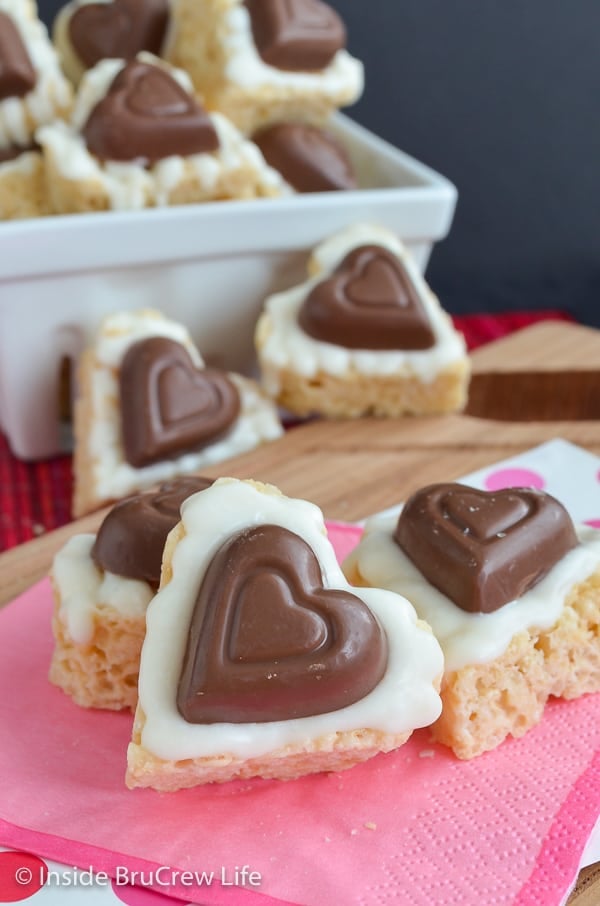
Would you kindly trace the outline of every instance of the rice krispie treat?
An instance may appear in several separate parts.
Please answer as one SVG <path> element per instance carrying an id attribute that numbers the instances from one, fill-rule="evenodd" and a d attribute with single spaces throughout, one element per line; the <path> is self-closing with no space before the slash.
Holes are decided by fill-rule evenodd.
<path id="1" fill-rule="evenodd" d="M 424 280 L 409 253 L 395 235 L 381 227 L 358 223 L 318 245 L 309 262 L 309 278 L 305 283 L 268 298 L 256 329 L 255 341 L 265 389 L 279 403 L 298 415 L 317 413 L 334 417 L 443 413 L 461 409 L 466 401 L 469 373 L 464 337 L 457 331 Z"/>
<path id="2" fill-rule="evenodd" d="M 243 138 L 236 128 L 220 113 L 208 114 L 195 98 L 188 76 L 149 54 L 141 53 L 132 61 L 106 59 L 86 72 L 79 86 L 71 124 L 57 123 L 39 130 L 36 136 L 44 152 L 48 185 L 54 210 L 59 213 L 66 213 L 112 209 L 137 209 L 145 207 L 253 197 L 280 193 L 281 178 L 266 165 L 258 147 Z"/>
<path id="3" fill-rule="evenodd" d="M 97 534 L 74 535 L 53 559 L 52 577 L 55 605 L 52 624 L 55 643 L 49 674 L 50 680 L 64 690 L 79 706 L 106 709 L 136 709 L 140 652 L 145 632 L 146 607 L 159 586 L 163 548 L 168 534 L 180 519 L 180 506 L 187 497 L 210 486 L 213 480 L 186 476 L 164 484 L 156 491 L 130 497 L 116 505 L 105 518 Z"/>
<path id="4" fill-rule="evenodd" d="M 37 17 L 35 5 L 21 0 L 0 0 L 0 219 L 16 219 L 48 214 L 48 208 L 42 158 L 35 144 L 35 130 L 41 125 L 68 114 L 72 103 L 72 91 L 61 70 L 44 26 Z"/>
<path id="5" fill-rule="evenodd" d="M 147 51 L 157 56 L 161 53 L 169 22 L 169 0 L 102 0 L 98 3 L 87 0 L 73 0 L 60 9 L 53 25 L 53 39 L 61 60 L 64 71 L 74 83 L 78 83 L 84 72 L 106 58 L 132 60 L 141 51 Z"/>
<path id="6" fill-rule="evenodd" d="M 276 408 L 263 394 L 255 382 L 245 377 L 205 366 L 185 327 L 151 310 L 133 313 L 119 313 L 104 320 L 94 345 L 84 352 L 80 363 L 78 394 L 75 405 L 74 515 L 79 516 L 104 504 L 180 475 L 195 472 L 210 464 L 223 461 L 280 436 L 282 429 Z"/>
<path id="7" fill-rule="evenodd" d="M 442 669 L 441 650 L 427 626 L 418 620 L 409 601 L 382 590 L 350 588 L 344 578 L 328 540 L 321 511 L 307 501 L 287 499 L 271 486 L 221 478 L 210 488 L 189 499 L 182 507 L 182 522 L 170 533 L 165 549 L 160 589 L 149 608 L 139 676 L 139 699 L 128 757 L 127 784 L 171 791 L 203 783 L 250 777 L 289 779 L 313 772 L 339 770 L 402 745 L 416 727 L 430 724 L 441 712 L 437 686 Z"/>
<path id="8" fill-rule="evenodd" d="M 289 191 L 302 193 L 357 189 L 357 183 L 352 164 L 345 150 L 333 135 L 322 128 L 303 123 L 287 122 L 273 125 L 261 130 L 251 138 L 258 145 L 268 165 L 279 173 Z"/>
<path id="9" fill-rule="evenodd" d="M 11 153 L 0 154 L 0 220 L 22 219 L 47 215 L 50 211 L 46 186 L 44 165 L 42 155 L 34 150 L 25 152 L 14 149 Z"/>
<path id="10" fill-rule="evenodd" d="M 335 109 L 352 103 L 358 99 L 363 89 L 363 65 L 345 51 L 346 35 L 345 28 L 337 13 L 320 0 L 174 0 L 172 11 L 172 27 L 165 54 L 177 65 L 189 72 L 197 90 L 210 108 L 222 111 L 245 133 L 250 134 L 270 124 L 288 120 L 323 123 Z"/>
<path id="11" fill-rule="evenodd" d="M 576 530 L 562 504 L 546 493 L 520 487 L 488 493 L 454 483 L 424 487 L 410 498 L 400 515 L 375 517 L 367 525 L 362 541 L 343 566 L 349 582 L 387 588 L 407 596 L 421 617 L 430 624 L 444 651 L 445 669 L 442 687 L 443 713 L 432 729 L 436 740 L 451 747 L 459 758 L 469 759 L 499 745 L 509 735 L 520 737 L 540 720 L 549 696 L 571 699 L 600 689 L 600 532 L 584 526 Z"/>

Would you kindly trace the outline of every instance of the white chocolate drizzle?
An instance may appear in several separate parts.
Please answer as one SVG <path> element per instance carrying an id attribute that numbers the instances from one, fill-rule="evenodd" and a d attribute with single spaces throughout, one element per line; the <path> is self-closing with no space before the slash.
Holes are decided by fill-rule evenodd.
<path id="1" fill-rule="evenodd" d="M 121 313 L 104 320 L 94 349 L 95 365 L 91 383 L 93 417 L 91 430 L 87 440 L 89 456 L 91 460 L 96 495 L 104 499 L 114 499 L 126 496 L 137 489 L 197 471 L 208 465 L 225 460 L 281 436 L 282 429 L 275 405 L 263 395 L 255 382 L 233 373 L 228 374 L 240 393 L 241 408 L 239 417 L 227 435 L 202 449 L 140 468 L 133 468 L 124 458 L 121 434 L 119 399 L 118 369 L 126 350 L 138 340 L 151 336 L 165 336 L 183 344 L 197 367 L 202 367 L 203 363 L 185 327 L 150 310 L 134 313 Z"/>
<path id="2" fill-rule="evenodd" d="M 20 0 L 0 0 L 0 11 L 10 17 L 20 35 L 37 77 L 37 82 L 33 89 L 23 97 L 10 97 L 0 101 L 0 150 L 15 146 L 26 147 L 31 145 L 37 127 L 53 121 L 59 113 L 68 110 L 72 100 L 72 89 L 66 78 L 61 72 L 57 56 L 44 25 L 35 15 L 35 6 Z"/>
<path id="3" fill-rule="evenodd" d="M 143 617 L 154 592 L 146 582 L 123 577 L 99 569 L 92 560 L 91 552 L 95 539 L 93 534 L 74 535 L 54 557 L 52 573 L 59 597 L 59 617 L 66 627 L 69 636 L 75 644 L 86 645 L 93 639 L 96 624 L 102 620 L 103 610 L 109 608 L 127 618 Z"/>
<path id="4" fill-rule="evenodd" d="M 364 83 L 364 71 L 362 63 L 343 49 L 339 50 L 326 68 L 318 72 L 292 72 L 279 69 L 265 63 L 259 55 L 253 40 L 250 16 L 244 4 L 239 2 L 233 2 L 224 17 L 223 28 L 223 43 L 227 58 L 225 70 L 225 78 L 232 83 L 251 88 L 272 85 L 278 85 L 309 91 L 317 91 L 335 97 L 341 94 L 348 98 L 347 103 L 357 100 L 363 91 Z"/>

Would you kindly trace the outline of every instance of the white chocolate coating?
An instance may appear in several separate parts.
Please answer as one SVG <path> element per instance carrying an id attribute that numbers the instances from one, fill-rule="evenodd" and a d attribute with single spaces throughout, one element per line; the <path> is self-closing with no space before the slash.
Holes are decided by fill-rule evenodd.
<path id="1" fill-rule="evenodd" d="M 0 0 L 0 11 L 10 17 L 21 37 L 37 76 L 37 82 L 33 89 L 23 97 L 10 97 L 0 101 L 0 148 L 31 145 L 36 128 L 55 119 L 57 115 L 57 108 L 64 109 L 69 107 L 72 97 L 71 87 L 60 69 L 58 59 L 45 27 L 35 14 L 33 6 L 20 0 Z"/>
<path id="2" fill-rule="evenodd" d="M 256 333 L 265 385 L 269 393 L 276 395 L 279 389 L 277 371 L 289 370 L 308 378 L 320 372 L 340 376 L 353 372 L 369 376 L 402 375 L 419 377 L 422 381 L 431 382 L 443 369 L 464 358 L 466 354 L 464 338 L 454 328 L 450 318 L 443 310 L 418 270 L 411 256 L 397 237 L 385 228 L 368 224 L 356 224 L 320 244 L 314 251 L 311 262 L 317 274 L 299 286 L 267 298 L 265 305 L 265 313 Z M 366 244 L 379 245 L 398 256 L 409 273 L 432 325 L 436 344 L 429 349 L 405 351 L 401 350 L 379 351 L 350 349 L 317 340 L 305 333 L 298 324 L 298 312 L 313 287 L 330 275 L 351 250 Z"/>
<path id="3" fill-rule="evenodd" d="M 520 598 L 489 614 L 476 614 L 465 612 L 430 584 L 392 538 L 398 519 L 397 514 L 372 517 L 367 523 L 363 537 L 344 565 L 350 576 L 356 568 L 365 581 L 378 587 L 384 587 L 404 595 L 411 601 L 420 617 L 429 623 L 444 652 L 446 672 L 454 671 L 469 664 L 479 664 L 492 661 L 504 653 L 515 633 L 532 628 L 548 630 L 560 616 L 566 597 L 573 586 L 589 577 L 600 566 L 600 532 L 584 526 L 577 531 L 581 544 L 571 551 L 533 588 Z"/>
<path id="4" fill-rule="evenodd" d="M 60 598 L 59 617 L 65 625 L 69 635 L 75 643 L 84 645 L 92 641 L 96 619 L 101 619 L 102 606 L 107 606 L 127 617 L 142 617 L 154 593 L 151 587 L 145 582 L 123 577 L 98 569 L 91 558 L 91 552 L 95 539 L 95 534 L 74 535 L 54 557 L 52 573 Z"/>
<path id="5" fill-rule="evenodd" d="M 94 349 L 95 357 L 99 364 L 110 369 L 117 369 L 129 346 L 140 340 L 154 336 L 159 336 L 171 339 L 184 345 L 197 367 L 202 367 L 204 363 L 185 326 L 178 322 L 170 320 L 157 311 L 150 309 L 143 309 L 134 312 L 125 311 L 112 314 L 103 320 Z"/>
<path id="6" fill-rule="evenodd" d="M 244 87 L 259 87 L 265 85 L 274 85 L 288 86 L 305 90 L 315 90 L 336 96 L 343 92 L 351 96 L 353 100 L 358 99 L 362 93 L 364 85 L 364 72 L 362 63 L 353 57 L 345 50 L 338 51 L 328 66 L 319 72 L 294 72 L 281 70 L 265 63 L 257 52 L 253 39 L 250 16 L 247 9 L 240 0 L 235 0 L 224 17 L 223 32 L 223 42 L 227 57 L 225 72 L 225 78 L 229 81 Z"/>
<path id="7" fill-rule="evenodd" d="M 183 157 L 175 155 L 162 159 L 148 168 L 137 162 L 100 161 L 88 151 L 81 132 L 93 109 L 106 94 L 115 77 L 125 64 L 124 60 L 104 59 L 83 75 L 79 88 L 70 125 L 56 123 L 39 130 L 36 136 L 41 145 L 51 151 L 62 175 L 67 179 L 96 181 L 101 184 L 109 198 L 113 210 L 131 210 L 146 207 L 149 199 L 156 207 L 168 204 L 169 193 L 174 190 L 191 168 L 195 177 L 208 193 L 213 188 L 222 174 L 245 166 L 255 172 L 257 181 L 266 194 L 276 194 L 282 185 L 281 177 L 267 165 L 258 147 L 245 139 L 225 117 L 218 113 L 211 113 L 210 118 L 219 138 L 219 148 L 215 151 Z M 143 52 L 137 55 L 138 60 L 159 66 L 167 71 L 188 93 L 193 94 L 193 86 L 187 74 L 148 53 Z"/>
<path id="8" fill-rule="evenodd" d="M 124 460 L 121 436 L 120 410 L 116 403 L 119 397 L 118 368 L 127 349 L 140 339 L 150 336 L 164 336 L 181 343 L 186 347 L 197 367 L 202 367 L 203 363 L 186 330 L 182 325 L 164 318 L 157 312 L 142 311 L 135 313 L 121 313 L 106 319 L 103 324 L 94 351 L 97 364 L 92 379 L 93 428 L 87 440 L 97 494 L 102 499 L 120 498 L 142 487 L 168 480 L 182 474 L 188 474 L 251 449 L 266 441 L 274 440 L 283 433 L 275 406 L 263 396 L 254 382 L 235 374 L 228 374 L 240 393 L 241 408 L 239 417 L 227 435 L 202 449 L 137 469 Z"/>
<path id="9" fill-rule="evenodd" d="M 213 486 L 188 498 L 182 507 L 182 521 L 187 534 L 176 546 L 172 562 L 173 575 L 170 582 L 160 590 L 148 608 L 146 637 L 142 651 L 139 686 L 140 703 L 147 719 L 142 734 L 142 746 L 159 758 L 174 760 L 227 753 L 249 758 L 310 738 L 337 731 L 369 728 L 398 734 L 431 724 L 440 715 L 441 703 L 433 684 L 442 671 L 442 653 L 431 633 L 417 625 L 414 609 L 406 600 L 387 591 L 352 589 L 344 578 L 326 534 L 322 513 L 314 504 L 262 491 L 249 483 L 221 478 Z M 225 723 L 199 725 L 187 723 L 176 709 L 176 693 L 193 607 L 205 572 L 217 551 L 228 539 L 248 527 L 264 524 L 280 525 L 305 539 L 317 555 L 324 576 L 324 587 L 351 590 L 371 608 L 387 634 L 389 650 L 388 666 L 380 683 L 364 699 L 335 712 L 285 721 L 241 724 Z"/>

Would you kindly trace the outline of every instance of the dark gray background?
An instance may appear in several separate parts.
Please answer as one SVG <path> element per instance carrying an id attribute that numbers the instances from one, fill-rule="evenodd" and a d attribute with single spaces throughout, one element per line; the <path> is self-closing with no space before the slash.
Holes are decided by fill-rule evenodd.
<path id="1" fill-rule="evenodd" d="M 330 0 L 348 23 L 349 49 L 364 61 L 367 78 L 366 93 L 350 114 L 368 127 L 449 177 L 459 189 L 457 215 L 449 238 L 435 249 L 427 276 L 450 312 L 470 312 L 550 308 L 568 310 L 584 322 L 600 326 L 600 0 Z M 49 23 L 60 3 L 55 0 L 40 0 L 42 17 Z"/>

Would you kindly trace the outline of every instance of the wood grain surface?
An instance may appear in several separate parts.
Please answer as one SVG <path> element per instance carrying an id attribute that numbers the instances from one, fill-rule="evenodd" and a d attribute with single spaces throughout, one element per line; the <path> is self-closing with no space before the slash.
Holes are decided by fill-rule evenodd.
<path id="1" fill-rule="evenodd" d="M 452 479 L 556 437 L 562 437 L 600 455 L 600 418 L 580 420 L 579 390 L 583 385 L 600 402 L 600 331 L 558 322 L 543 322 L 479 349 L 472 356 L 474 388 L 481 381 L 478 407 L 485 397 L 493 409 L 493 378 L 512 381 L 509 392 L 502 391 L 502 409 L 494 419 L 468 415 L 339 421 L 316 421 L 289 431 L 282 439 L 220 465 L 202 471 L 209 476 L 227 475 L 257 479 L 277 484 L 286 495 L 308 498 L 318 504 L 328 518 L 355 521 L 401 500 L 418 487 L 429 482 Z M 76 532 L 96 530 L 106 510 L 86 517 L 45 536 L 0 555 L 0 604 L 5 603 L 47 573 L 54 553 Z M 541 375 L 553 371 L 566 375 L 562 395 L 520 394 L 517 374 Z M 543 420 L 536 419 L 535 398 Z M 555 405 L 558 419 L 548 420 Z M 569 409 L 564 400 L 575 401 Z"/>
<path id="2" fill-rule="evenodd" d="M 476 407 L 478 414 L 382 420 L 368 419 L 341 422 L 317 421 L 289 430 L 282 439 L 215 467 L 203 470 L 203 475 L 253 478 L 275 484 L 287 495 L 307 498 L 318 504 L 329 519 L 354 521 L 403 500 L 411 491 L 432 481 L 451 480 L 559 436 L 600 455 L 600 332 L 564 323 L 541 323 L 475 352 L 472 357 L 475 389 L 481 381 Z M 48 572 L 54 553 L 76 532 L 95 531 L 106 511 L 97 512 L 0 556 L 0 604 L 5 603 Z M 600 866 L 584 873 L 571 901 L 574 906 L 591 906 L 600 902 Z M 519 393 L 523 373 L 532 376 L 528 394 Z M 494 403 L 493 375 L 500 383 L 501 406 Z M 494 418 L 482 417 L 481 406 L 494 413 Z M 582 393 L 596 401 L 581 404 Z M 548 385 L 543 374 L 557 374 Z"/>
<path id="3" fill-rule="evenodd" d="M 599 334 L 597 330 L 575 325 L 539 324 L 484 347 L 476 353 L 467 409 L 468 414 L 488 418 L 523 421 L 531 420 L 588 419 L 600 420 L 600 407 Z"/>
<path id="4" fill-rule="evenodd" d="M 555 437 L 562 437 L 600 455 L 600 422 L 518 423 L 497 422 L 466 416 L 449 416 L 395 420 L 365 419 L 347 422 L 318 422 L 292 429 L 280 440 L 220 465 L 203 470 L 203 474 L 215 477 L 222 475 L 266 481 L 277 485 L 286 495 L 307 498 L 320 505 L 328 519 L 355 521 L 402 500 L 419 486 L 439 480 L 451 480 Z M 0 603 L 6 602 L 47 573 L 55 552 L 75 533 L 95 531 L 106 512 L 102 510 L 0 555 Z"/>
<path id="5" fill-rule="evenodd" d="M 600 902 L 600 863 L 596 863 L 583 869 L 580 873 L 577 884 L 570 897 L 567 906 L 597 906 Z"/>

